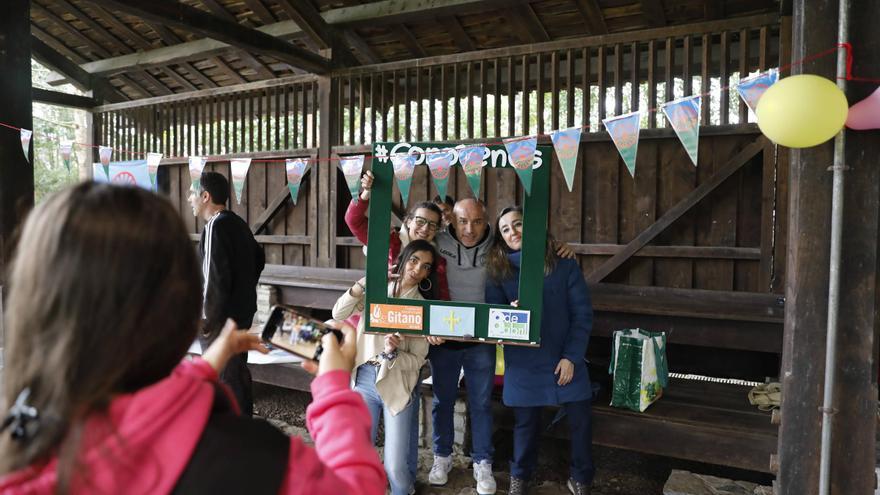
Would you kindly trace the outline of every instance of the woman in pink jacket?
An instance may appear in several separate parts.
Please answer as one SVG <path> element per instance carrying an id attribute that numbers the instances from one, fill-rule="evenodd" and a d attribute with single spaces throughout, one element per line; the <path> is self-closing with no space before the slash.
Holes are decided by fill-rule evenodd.
<path id="1" fill-rule="evenodd" d="M 343 326 L 344 342 L 340 347 L 334 337 L 327 337 L 321 364 L 306 364 L 319 375 L 312 383 L 313 402 L 307 410 L 307 426 L 316 446 L 310 448 L 299 438 L 289 438 L 264 421 L 241 417 L 229 392 L 218 382 L 217 373 L 232 355 L 252 349 L 264 350 L 256 336 L 234 331 L 232 323 L 200 359 L 181 361 L 195 338 L 201 313 L 201 285 L 195 254 L 180 217 L 166 200 L 141 189 L 84 183 L 55 195 L 35 208 L 25 225 L 12 268 L 5 324 L 8 339 L 0 411 L 0 494 L 102 493 L 149 494 L 185 493 L 384 494 L 386 482 L 384 471 L 370 441 L 370 416 L 360 396 L 348 388 L 356 343 L 351 327 Z"/>

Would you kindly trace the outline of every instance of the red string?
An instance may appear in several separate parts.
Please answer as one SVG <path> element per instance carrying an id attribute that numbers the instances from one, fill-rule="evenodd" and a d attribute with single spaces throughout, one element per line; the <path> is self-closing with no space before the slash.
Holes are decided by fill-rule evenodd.
<path id="1" fill-rule="evenodd" d="M 852 76 L 853 48 L 851 43 L 839 43 L 833 47 L 823 51 L 778 67 L 780 73 L 788 70 L 794 67 L 835 53 L 841 48 L 846 49 L 846 80 L 855 82 L 876 83 L 880 84 L 880 79 Z M 549 137 L 550 134 L 540 134 L 510 138 L 506 140 L 476 143 L 467 146 L 481 146 L 502 145 L 506 141 L 526 140 L 535 137 Z M 144 152 L 115 148 L 110 148 L 116 152 L 142 156 L 147 156 L 148 152 Z M 252 159 L 250 163 L 286 163 L 287 159 L 282 160 L 274 159 Z M 227 156 L 204 157 L 206 163 L 210 161 L 228 161 L 236 158 Z M 310 157 L 309 162 L 326 161 L 330 162 L 342 159 L 329 157 L 319 159 Z M 104 146 L 91 144 L 74 142 L 73 144 L 88 148 L 100 148 Z M 650 116 L 658 111 L 658 107 L 649 107 L 644 113 Z M 21 128 L 1 122 L 0 126 L 20 131 Z M 730 89 L 734 85 L 726 85 L 719 88 L 722 93 Z M 689 96 L 693 97 L 698 96 L 702 97 L 711 95 L 712 91 Z M 363 154 L 365 160 L 376 158 L 373 154 Z M 168 160 L 179 160 L 186 157 L 163 157 Z M 592 126 L 588 124 L 580 127 L 582 129 L 588 129 Z M 424 156 L 434 153 L 423 151 Z M 671 87 L 665 89 L 671 92 Z M 605 95 L 599 95 L 601 99 Z M 444 153 L 443 150 L 436 153 Z"/>

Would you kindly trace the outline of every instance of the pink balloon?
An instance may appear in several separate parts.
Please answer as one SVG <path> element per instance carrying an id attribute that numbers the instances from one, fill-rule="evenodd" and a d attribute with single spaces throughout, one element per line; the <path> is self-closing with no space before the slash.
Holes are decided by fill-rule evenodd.
<path id="1" fill-rule="evenodd" d="M 870 95 L 850 108 L 846 122 L 847 127 L 854 130 L 861 130 L 880 129 L 880 87 Z"/>

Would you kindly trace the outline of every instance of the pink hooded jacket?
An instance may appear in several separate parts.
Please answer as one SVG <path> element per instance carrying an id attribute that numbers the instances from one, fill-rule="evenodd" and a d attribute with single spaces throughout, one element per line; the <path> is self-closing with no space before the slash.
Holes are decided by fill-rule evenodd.
<path id="1" fill-rule="evenodd" d="M 80 460 L 86 467 L 76 471 L 87 473 L 88 481 L 74 475 L 71 493 L 139 494 L 165 494 L 172 491 L 188 463 L 207 423 L 214 398 L 214 383 L 218 375 L 207 362 L 198 358 L 180 364 L 168 378 L 134 393 L 118 396 L 111 404 L 107 415 L 91 417 L 86 426 Z M 279 494 L 384 494 L 386 485 L 384 469 L 370 441 L 370 416 L 360 396 L 349 388 L 349 373 L 335 371 L 316 378 L 312 383 L 313 402 L 307 408 L 307 427 L 315 443 L 315 448 L 307 447 L 300 438 L 291 437 L 289 465 Z M 0 494 L 54 494 L 57 480 L 57 458 L 53 457 L 45 464 L 29 466 L 0 479 Z M 243 471 L 240 476 L 251 476 Z"/>

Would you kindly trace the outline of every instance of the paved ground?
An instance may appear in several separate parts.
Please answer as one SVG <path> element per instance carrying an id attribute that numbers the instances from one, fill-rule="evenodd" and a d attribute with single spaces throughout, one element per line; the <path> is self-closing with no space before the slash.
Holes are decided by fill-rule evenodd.
<path id="1" fill-rule="evenodd" d="M 609 448 L 594 446 L 593 451 L 594 460 L 597 470 L 593 486 L 593 495 L 647 495 L 662 494 L 662 489 L 672 469 L 679 469 L 731 479 L 749 481 L 769 485 L 771 479 L 768 475 Z M 255 412 L 261 416 L 266 417 L 291 435 L 308 435 L 304 428 L 304 410 L 310 399 L 310 394 L 255 384 Z M 568 448 L 564 442 L 546 438 L 539 454 L 538 485 L 528 493 L 532 495 L 553 495 L 569 493 L 565 487 L 568 468 Z M 455 465 L 448 484 L 443 487 L 432 487 L 427 484 L 427 474 L 432 462 L 432 453 L 427 449 L 421 449 L 416 493 L 423 495 L 469 495 L 476 494 L 469 460 L 462 456 L 455 456 Z M 511 435 L 507 432 L 497 432 L 495 438 L 495 473 L 500 495 L 506 495 L 509 482 L 508 463 L 512 450 Z"/>

